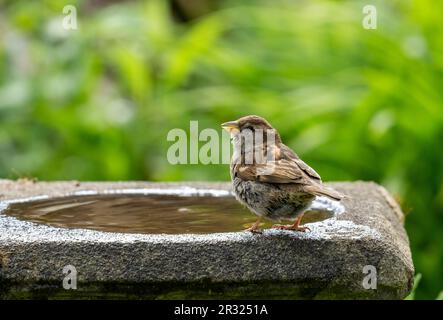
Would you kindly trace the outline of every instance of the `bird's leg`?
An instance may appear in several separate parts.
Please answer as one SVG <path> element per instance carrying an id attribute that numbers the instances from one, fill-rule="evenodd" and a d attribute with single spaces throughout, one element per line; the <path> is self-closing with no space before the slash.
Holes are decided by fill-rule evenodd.
<path id="1" fill-rule="evenodd" d="M 301 226 L 300 225 L 301 220 L 303 216 L 303 213 L 301 216 L 296 219 L 294 223 L 289 229 L 289 230 L 293 230 L 302 232 L 306 232 L 307 230 L 311 231 L 311 229 L 309 227 Z"/>
<path id="2" fill-rule="evenodd" d="M 262 233 L 262 231 L 259 227 L 262 218 L 260 216 L 257 221 L 250 227 L 245 230 L 245 231 L 249 231 L 253 233 Z"/>
<path id="3" fill-rule="evenodd" d="M 302 214 L 295 220 L 293 225 L 275 225 L 271 228 L 274 228 L 282 230 L 290 230 L 302 232 L 306 232 L 307 230 L 311 231 L 312 230 L 308 227 L 300 226 L 300 223 L 303 216 L 303 214 Z"/>

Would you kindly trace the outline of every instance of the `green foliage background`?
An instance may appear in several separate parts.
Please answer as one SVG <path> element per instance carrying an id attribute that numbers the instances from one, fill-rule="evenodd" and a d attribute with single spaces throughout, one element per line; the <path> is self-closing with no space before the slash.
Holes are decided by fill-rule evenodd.
<path id="1" fill-rule="evenodd" d="M 371 1 L 378 9 L 378 30 L 362 29 L 362 8 L 368 1 L 217 1 L 216 9 L 186 23 L 180 23 L 173 19 L 169 3 L 165 1 L 148 1 L 120 2 L 92 7 L 88 1 L 0 1 L 0 178 L 31 176 L 43 180 L 67 179 L 86 180 L 229 180 L 228 167 L 223 165 L 170 165 L 166 159 L 168 131 L 173 128 L 189 129 L 189 120 L 198 120 L 201 128 L 219 128 L 220 123 L 248 114 L 262 115 L 279 129 L 285 142 L 294 149 L 327 180 L 374 180 L 384 185 L 397 197 L 407 215 L 406 226 L 410 237 L 416 269 L 424 275 L 415 298 L 435 298 L 443 286 L 443 159 L 443 2 L 426 0 Z M 78 30 L 68 32 L 62 28 L 62 9 L 65 4 L 75 4 L 78 10 Z"/>

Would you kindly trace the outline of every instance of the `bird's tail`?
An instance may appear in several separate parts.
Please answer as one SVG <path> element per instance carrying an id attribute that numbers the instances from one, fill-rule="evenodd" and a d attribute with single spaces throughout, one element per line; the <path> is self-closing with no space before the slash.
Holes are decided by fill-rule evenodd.
<path id="1" fill-rule="evenodd" d="M 346 196 L 343 194 L 333 189 L 320 184 L 316 184 L 314 185 L 306 186 L 305 189 L 309 192 L 315 195 L 320 196 L 325 196 L 334 200 L 340 201 L 341 200 Z"/>

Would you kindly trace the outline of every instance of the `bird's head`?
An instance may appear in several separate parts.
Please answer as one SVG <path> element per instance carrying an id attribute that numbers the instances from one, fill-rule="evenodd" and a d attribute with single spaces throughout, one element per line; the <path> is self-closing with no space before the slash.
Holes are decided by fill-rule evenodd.
<path id="1" fill-rule="evenodd" d="M 256 148 L 260 148 L 264 144 L 269 147 L 272 147 L 272 145 L 281 143 L 281 139 L 276 129 L 274 129 L 268 121 L 261 117 L 254 115 L 249 115 L 236 120 L 223 123 L 222 127 L 230 133 L 234 148 L 248 152 Z"/>
<path id="2" fill-rule="evenodd" d="M 264 132 L 268 130 L 274 130 L 274 128 L 270 125 L 268 121 L 261 117 L 254 115 L 250 115 L 238 119 L 238 120 L 226 122 L 221 125 L 223 128 L 231 134 L 231 136 L 235 136 L 240 133 L 246 130 L 250 130 L 250 131 L 254 132 L 260 129 Z"/>

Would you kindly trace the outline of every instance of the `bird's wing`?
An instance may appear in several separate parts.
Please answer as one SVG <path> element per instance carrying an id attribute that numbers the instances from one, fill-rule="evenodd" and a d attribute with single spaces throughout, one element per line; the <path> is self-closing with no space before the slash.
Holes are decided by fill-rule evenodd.
<path id="1" fill-rule="evenodd" d="M 244 180 L 248 180 L 271 183 L 282 183 L 287 184 L 294 183 L 308 185 L 317 182 L 321 182 L 321 179 L 318 173 L 301 160 L 290 148 L 283 144 L 279 144 L 278 146 L 275 146 L 272 152 L 275 157 L 273 161 L 268 161 L 267 163 L 250 165 L 239 163 L 235 164 L 234 172 L 236 172 L 237 176 Z"/>
<path id="2" fill-rule="evenodd" d="M 237 167 L 235 171 L 238 177 L 244 180 L 249 180 L 270 183 L 287 183 L 310 184 L 310 179 L 297 164 L 297 163 L 291 160 L 281 159 L 273 162 L 269 162 L 265 164 L 246 165 L 242 164 L 236 164 Z"/>
<path id="3" fill-rule="evenodd" d="M 290 160 L 294 161 L 301 170 L 311 178 L 317 181 L 317 182 L 321 182 L 321 178 L 319 174 L 313 169 L 299 158 L 297 154 L 290 149 L 290 148 L 283 144 L 281 144 L 280 149 L 280 159 L 283 159 Z"/>

